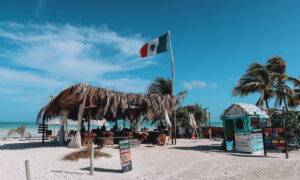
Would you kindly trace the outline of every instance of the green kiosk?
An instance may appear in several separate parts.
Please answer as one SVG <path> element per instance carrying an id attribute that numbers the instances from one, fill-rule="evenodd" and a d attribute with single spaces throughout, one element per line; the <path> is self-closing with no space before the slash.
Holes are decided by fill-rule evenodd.
<path id="1" fill-rule="evenodd" d="M 241 103 L 237 103 L 232 105 L 224 111 L 221 117 L 225 134 L 225 138 L 226 150 L 230 151 L 234 150 L 238 152 L 242 152 L 254 154 L 263 154 L 263 148 L 262 127 L 269 123 L 269 117 L 265 111 L 254 105 Z"/>

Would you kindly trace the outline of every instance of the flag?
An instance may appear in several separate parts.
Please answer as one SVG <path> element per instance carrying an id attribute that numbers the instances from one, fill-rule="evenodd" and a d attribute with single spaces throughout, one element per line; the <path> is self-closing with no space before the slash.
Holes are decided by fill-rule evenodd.
<path id="1" fill-rule="evenodd" d="M 172 125 L 169 118 L 167 110 L 165 110 L 165 120 L 168 126 L 171 127 L 172 127 Z"/>
<path id="2" fill-rule="evenodd" d="M 162 53 L 167 51 L 167 45 L 169 34 L 170 33 L 166 33 L 161 36 L 155 39 L 144 44 L 140 50 L 140 56 L 143 57 L 152 56 L 157 54 Z"/>
<path id="3" fill-rule="evenodd" d="M 198 127 L 193 114 L 191 113 L 189 113 L 190 126 L 193 128 L 198 128 Z"/>

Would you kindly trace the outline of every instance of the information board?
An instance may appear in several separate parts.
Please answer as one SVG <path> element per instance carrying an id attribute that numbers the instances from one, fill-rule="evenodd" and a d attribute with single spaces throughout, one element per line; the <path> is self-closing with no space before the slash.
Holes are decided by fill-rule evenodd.
<path id="1" fill-rule="evenodd" d="M 251 153 L 252 152 L 251 145 L 251 136 L 250 134 L 246 135 L 243 135 L 235 134 L 235 143 L 236 151 L 239 152 L 247 152 Z"/>
<path id="2" fill-rule="evenodd" d="M 240 152 L 244 152 L 253 153 L 260 151 L 263 151 L 263 144 L 262 133 L 255 133 L 251 134 L 245 134 L 241 135 L 237 134 L 235 136 L 235 141 L 236 151 Z"/>
<path id="3" fill-rule="evenodd" d="M 130 150 L 130 146 L 128 140 L 120 140 L 119 143 L 120 155 L 122 170 L 123 173 L 127 172 L 132 170 L 132 164 Z"/>
<path id="4" fill-rule="evenodd" d="M 271 127 L 267 127 L 265 128 L 264 129 L 264 136 L 265 148 L 270 150 L 271 149 L 277 149 L 284 150 L 285 148 L 285 141 L 284 128 L 282 127 L 275 127 L 277 128 Z"/>
<path id="5" fill-rule="evenodd" d="M 286 137 L 284 127 L 266 127 L 264 128 L 263 129 L 264 144 L 265 152 L 265 156 L 266 154 L 266 150 L 284 150 L 286 154 L 287 159 L 288 157 L 288 151 L 286 142 Z"/>

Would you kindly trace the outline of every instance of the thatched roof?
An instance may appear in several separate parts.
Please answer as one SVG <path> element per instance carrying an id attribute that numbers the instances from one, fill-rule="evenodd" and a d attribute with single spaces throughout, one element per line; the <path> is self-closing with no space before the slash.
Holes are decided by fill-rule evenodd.
<path id="1" fill-rule="evenodd" d="M 168 111 L 170 115 L 175 101 L 175 96 L 154 94 L 138 94 L 117 92 L 84 84 L 76 84 L 62 91 L 45 106 L 40 111 L 37 118 L 37 121 L 45 120 L 46 121 L 52 118 L 59 116 L 60 111 L 63 109 L 69 110 L 68 115 L 69 119 L 77 120 L 78 112 L 80 104 L 84 103 L 85 107 L 83 118 L 88 119 L 90 113 L 92 119 L 101 119 L 105 118 L 109 121 L 120 119 L 136 120 L 140 115 L 144 115 L 144 119 L 159 119 L 163 118 L 165 107 Z M 90 108 L 91 113 L 88 112 Z"/>

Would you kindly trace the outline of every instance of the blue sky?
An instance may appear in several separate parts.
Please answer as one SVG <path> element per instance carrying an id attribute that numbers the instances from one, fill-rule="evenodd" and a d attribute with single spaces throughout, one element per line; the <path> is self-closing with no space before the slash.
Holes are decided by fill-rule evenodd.
<path id="1" fill-rule="evenodd" d="M 244 1 L 236 0 L 203 0 L 195 1 L 191 0 L 147 1 L 133 0 L 121 1 L 113 0 L 107 1 L 85 0 L 30 0 L 24 1 L 9 0 L 0 2 L 0 121 L 34 121 L 38 110 L 49 100 L 49 96 L 55 95 L 61 90 L 75 83 L 84 82 L 121 91 L 134 92 L 144 92 L 148 84 L 157 76 L 170 77 L 170 61 L 168 52 L 142 61 L 138 56 L 139 47 L 144 43 L 171 29 L 172 42 L 175 60 L 175 93 L 187 89 L 189 94 L 183 104 L 198 103 L 209 108 L 214 117 L 218 117 L 222 111 L 232 103 L 237 102 L 255 103 L 258 95 L 253 95 L 245 98 L 231 97 L 231 91 L 236 82 L 250 63 L 257 62 L 265 63 L 266 59 L 275 55 L 281 56 L 288 62 L 288 73 L 296 78 L 300 76 L 299 50 L 300 44 L 300 2 L 296 1 L 260 0 Z"/>

